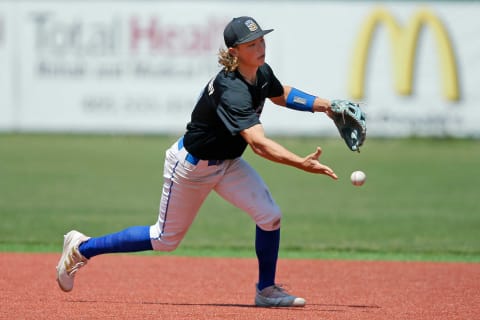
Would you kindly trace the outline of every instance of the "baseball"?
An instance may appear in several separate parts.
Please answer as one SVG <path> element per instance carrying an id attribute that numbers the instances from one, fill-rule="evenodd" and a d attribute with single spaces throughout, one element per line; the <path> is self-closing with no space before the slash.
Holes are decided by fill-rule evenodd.
<path id="1" fill-rule="evenodd" d="M 351 175 L 350 179 L 351 179 L 352 184 L 356 186 L 360 186 L 363 185 L 366 179 L 366 176 L 364 172 L 362 171 L 354 171 Z"/>

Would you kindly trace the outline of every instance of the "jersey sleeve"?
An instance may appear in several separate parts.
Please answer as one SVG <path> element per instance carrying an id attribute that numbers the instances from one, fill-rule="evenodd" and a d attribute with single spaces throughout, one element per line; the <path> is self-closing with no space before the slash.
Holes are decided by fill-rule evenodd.
<path id="1" fill-rule="evenodd" d="M 232 135 L 236 135 L 240 132 L 253 126 L 260 123 L 259 117 L 256 113 L 252 105 L 252 99 L 247 88 L 243 88 L 242 85 L 237 83 L 237 85 L 224 91 L 219 102 L 217 113 L 220 118 L 227 129 Z"/>

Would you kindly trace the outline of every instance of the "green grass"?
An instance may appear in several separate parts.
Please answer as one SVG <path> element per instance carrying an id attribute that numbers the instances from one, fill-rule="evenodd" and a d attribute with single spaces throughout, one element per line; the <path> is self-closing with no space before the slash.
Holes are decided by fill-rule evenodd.
<path id="1" fill-rule="evenodd" d="M 245 157 L 265 179 L 274 197 L 283 210 L 281 256 L 295 258 L 323 258 L 409 260 L 480 261 L 480 203 L 477 199 L 479 189 L 477 180 L 480 155 L 480 140 L 408 139 L 369 139 L 360 154 L 349 151 L 340 139 L 315 138 L 274 138 L 293 151 L 303 155 L 312 152 L 318 143 L 323 149 L 322 162 L 332 167 L 341 179 L 336 181 L 270 162 L 247 151 Z M 60 252 L 63 233 L 74 228 L 93 236 L 114 232 L 132 225 L 146 225 L 156 222 L 162 181 L 164 151 L 176 138 L 165 136 L 125 136 L 1 134 L 0 142 L 0 251 Z M 254 225 L 248 216 L 212 193 L 175 255 L 210 255 L 253 257 Z M 353 187 L 349 181 L 350 172 L 357 169 L 367 172 L 367 183 L 361 187 Z"/>

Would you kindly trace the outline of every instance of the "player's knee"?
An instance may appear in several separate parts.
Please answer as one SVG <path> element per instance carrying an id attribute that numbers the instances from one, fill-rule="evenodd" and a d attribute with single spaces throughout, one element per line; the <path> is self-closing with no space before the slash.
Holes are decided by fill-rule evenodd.
<path id="1" fill-rule="evenodd" d="M 152 243 L 153 250 L 157 251 L 166 252 L 171 252 L 173 251 L 179 246 L 180 242 L 181 241 L 166 241 L 163 239 L 154 239 L 153 238 Z"/>
<path id="2" fill-rule="evenodd" d="M 270 223 L 265 223 L 259 224 L 259 226 L 262 230 L 267 231 L 274 231 L 279 229 L 280 227 L 280 219 L 276 220 L 275 220 Z"/>
<path id="3" fill-rule="evenodd" d="M 279 229 L 281 225 L 281 220 L 282 216 L 280 210 L 279 210 L 264 216 L 255 223 L 263 230 L 266 231 L 273 231 Z"/>
<path id="4" fill-rule="evenodd" d="M 178 247 L 178 243 L 177 245 L 163 245 L 156 250 L 156 251 L 169 252 L 173 252 Z"/>
<path id="5" fill-rule="evenodd" d="M 150 227 L 152 228 L 150 230 L 151 241 L 153 250 L 157 251 L 168 252 L 174 251 L 179 245 L 184 236 L 185 232 L 181 233 L 168 232 L 166 233 L 162 231 L 158 223 Z"/>

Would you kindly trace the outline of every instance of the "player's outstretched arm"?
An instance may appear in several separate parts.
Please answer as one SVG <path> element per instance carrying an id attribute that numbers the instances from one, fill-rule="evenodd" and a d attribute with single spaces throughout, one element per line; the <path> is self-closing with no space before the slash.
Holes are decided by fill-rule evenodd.
<path id="1" fill-rule="evenodd" d="M 255 153 L 269 160 L 280 163 L 292 166 L 311 173 L 322 174 L 329 176 L 334 179 L 339 179 L 331 168 L 319 162 L 322 151 L 318 146 L 315 152 L 305 157 L 301 157 L 291 152 L 281 145 L 265 136 L 262 124 L 258 124 L 240 132 L 242 136 L 250 146 Z"/>
<path id="2" fill-rule="evenodd" d="M 282 106 L 301 111 L 320 112 L 325 112 L 328 116 L 331 109 L 331 105 L 329 100 L 308 94 L 301 91 L 290 86 L 283 85 L 284 94 L 280 96 L 271 98 L 270 99 L 273 103 L 277 105 Z"/>

